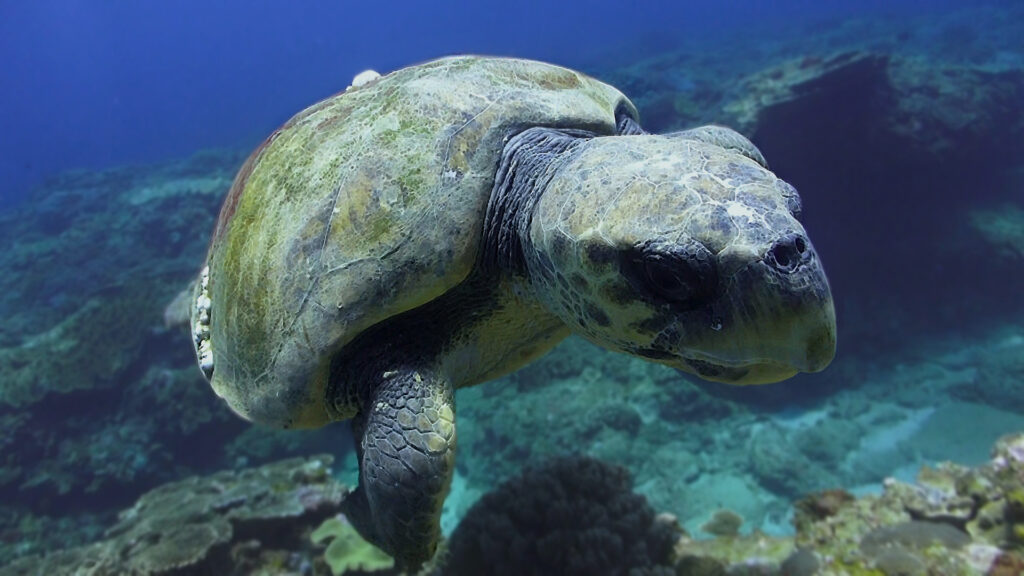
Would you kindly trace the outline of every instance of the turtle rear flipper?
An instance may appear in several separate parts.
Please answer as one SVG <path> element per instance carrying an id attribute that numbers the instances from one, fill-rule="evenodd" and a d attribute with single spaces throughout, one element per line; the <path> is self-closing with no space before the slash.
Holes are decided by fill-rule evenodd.
<path id="1" fill-rule="evenodd" d="M 163 316 L 165 329 L 180 326 L 187 326 L 190 321 L 190 316 L 192 312 L 193 296 L 196 282 L 193 281 L 183 290 L 165 307 Z"/>
<path id="2" fill-rule="evenodd" d="M 449 488 L 454 468 L 455 431 L 453 388 L 446 382 L 422 371 L 403 369 L 384 372 L 379 382 L 364 388 L 369 393 L 362 399 L 362 409 L 352 424 L 357 443 L 360 470 L 359 487 L 346 498 L 345 511 L 353 525 L 366 539 L 394 557 L 400 568 L 415 569 L 432 557 L 440 538 L 439 521 L 443 502 Z"/>

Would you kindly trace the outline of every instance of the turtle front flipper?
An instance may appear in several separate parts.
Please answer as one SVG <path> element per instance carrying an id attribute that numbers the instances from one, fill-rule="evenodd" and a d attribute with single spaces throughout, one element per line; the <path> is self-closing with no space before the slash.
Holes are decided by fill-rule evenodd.
<path id="1" fill-rule="evenodd" d="M 425 372 L 402 369 L 385 372 L 377 386 L 368 386 L 359 415 L 353 420 L 360 470 L 358 488 L 346 498 L 346 515 L 364 537 L 394 557 L 400 567 L 413 570 L 432 557 L 440 538 L 440 518 L 442 505 L 449 488 L 454 468 L 455 431 L 453 390 L 450 384 Z"/>

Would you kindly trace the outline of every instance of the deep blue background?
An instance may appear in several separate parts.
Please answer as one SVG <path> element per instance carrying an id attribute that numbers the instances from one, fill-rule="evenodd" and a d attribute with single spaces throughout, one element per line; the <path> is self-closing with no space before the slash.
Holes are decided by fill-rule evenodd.
<path id="1" fill-rule="evenodd" d="M 896 3 L 881 0 L 835 1 L 722 2 L 711 0 L 657 2 L 528 0 L 519 2 L 278 2 L 262 1 L 0 0 L 0 208 L 17 200 L 46 175 L 72 168 L 93 168 L 179 156 L 204 147 L 250 145 L 304 106 L 344 88 L 356 72 L 370 67 L 383 71 L 453 53 L 483 53 L 529 57 L 577 66 L 633 45 L 661 45 L 698 39 L 713 47 L 718 38 L 748 29 L 786 34 L 795 24 L 861 12 L 927 10 L 956 2 L 906 0 Z"/>

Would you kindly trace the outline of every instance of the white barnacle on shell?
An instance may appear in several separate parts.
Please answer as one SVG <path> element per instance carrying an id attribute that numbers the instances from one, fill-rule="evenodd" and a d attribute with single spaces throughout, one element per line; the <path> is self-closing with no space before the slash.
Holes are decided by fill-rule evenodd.
<path id="1" fill-rule="evenodd" d="M 348 89 L 361 87 L 378 78 L 382 75 L 372 69 L 368 69 L 361 72 L 354 77 L 351 84 Z"/>
<path id="2" fill-rule="evenodd" d="M 212 310 L 212 302 L 209 296 L 209 266 L 202 270 L 200 278 L 200 288 L 194 304 L 192 330 L 197 362 L 206 379 L 211 378 L 214 369 L 213 352 L 210 329 L 210 325 Z"/>

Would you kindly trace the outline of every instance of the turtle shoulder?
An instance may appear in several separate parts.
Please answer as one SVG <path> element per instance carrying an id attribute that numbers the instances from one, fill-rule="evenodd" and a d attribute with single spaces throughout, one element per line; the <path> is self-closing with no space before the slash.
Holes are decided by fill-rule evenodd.
<path id="1" fill-rule="evenodd" d="M 402 69 L 319 102 L 296 115 L 274 133 L 252 154 L 237 176 L 223 208 L 208 257 L 214 389 L 246 417 L 276 425 L 320 425 L 328 418 L 322 399 L 330 358 L 366 328 L 438 297 L 467 277 L 476 261 L 484 215 L 504 139 L 529 125 L 582 128 L 605 134 L 614 133 L 616 108 L 634 106 L 616 89 L 572 70 L 531 61 L 457 56 Z"/>

